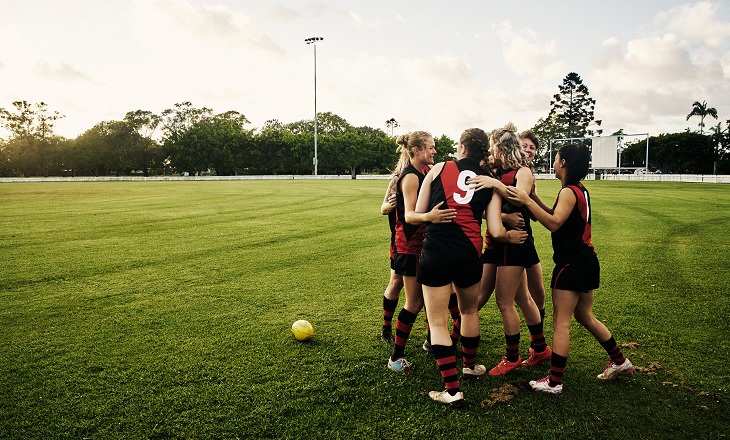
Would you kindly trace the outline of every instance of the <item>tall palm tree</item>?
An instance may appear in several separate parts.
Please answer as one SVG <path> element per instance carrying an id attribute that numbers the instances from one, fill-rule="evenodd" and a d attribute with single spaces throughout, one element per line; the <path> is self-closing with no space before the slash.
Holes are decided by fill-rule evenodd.
<path id="1" fill-rule="evenodd" d="M 705 125 L 704 120 L 706 116 L 710 116 L 716 119 L 718 118 L 717 110 L 714 108 L 708 108 L 706 101 L 701 102 L 697 101 L 693 103 L 693 108 L 691 112 L 687 115 L 686 120 L 688 120 L 693 116 L 700 116 L 701 120 L 699 124 L 701 134 L 703 133 L 703 129 Z"/>

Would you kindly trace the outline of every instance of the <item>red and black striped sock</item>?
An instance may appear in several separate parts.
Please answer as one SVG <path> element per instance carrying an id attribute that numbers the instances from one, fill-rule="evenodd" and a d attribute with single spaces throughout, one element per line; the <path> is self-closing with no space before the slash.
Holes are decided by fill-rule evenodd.
<path id="1" fill-rule="evenodd" d="M 534 351 L 539 353 L 544 351 L 547 347 L 546 341 L 544 336 L 543 325 L 542 320 L 540 323 L 533 325 L 527 325 L 530 333 L 530 346 Z"/>
<path id="2" fill-rule="evenodd" d="M 553 351 L 551 359 L 551 365 L 549 375 L 549 382 L 550 386 L 555 386 L 559 384 L 562 384 L 564 371 L 567 364 L 568 358 L 559 355 L 554 352 Z"/>
<path id="3" fill-rule="evenodd" d="M 615 340 L 613 336 L 608 340 L 600 343 L 605 350 L 608 354 L 612 362 L 618 365 L 623 364 L 626 359 L 622 353 Z"/>
<path id="4" fill-rule="evenodd" d="M 398 299 L 392 300 L 389 299 L 384 296 L 383 299 L 383 328 L 392 329 L 392 321 L 396 307 L 397 307 Z"/>
<path id="5" fill-rule="evenodd" d="M 459 392 L 460 388 L 456 363 L 455 348 L 454 346 L 432 345 L 434 356 L 445 384 L 446 389 L 452 396 Z"/>
<path id="6" fill-rule="evenodd" d="M 513 335 L 505 335 L 506 345 L 506 352 L 505 356 L 509 362 L 516 362 L 519 358 L 519 349 L 520 333 Z"/>
<path id="7" fill-rule="evenodd" d="M 476 362 L 476 357 L 480 340 L 480 336 L 470 337 L 463 336 L 461 337 L 463 360 L 463 365 L 467 368 L 474 369 Z"/>
<path id="8" fill-rule="evenodd" d="M 453 321 L 453 329 L 451 334 L 452 344 L 455 344 L 458 340 L 460 336 L 460 312 L 458 306 L 458 298 L 455 292 L 452 292 L 449 301 L 448 308 Z"/>
<path id="9" fill-rule="evenodd" d="M 394 350 L 391 359 L 396 360 L 404 356 L 405 346 L 407 342 L 414 322 L 418 314 L 411 313 L 403 307 L 400 312 L 396 321 L 396 333 L 394 343 Z"/>

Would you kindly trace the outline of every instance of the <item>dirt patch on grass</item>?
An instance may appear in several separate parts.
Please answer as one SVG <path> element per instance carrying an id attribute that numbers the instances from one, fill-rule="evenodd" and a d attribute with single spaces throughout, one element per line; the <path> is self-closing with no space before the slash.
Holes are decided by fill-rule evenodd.
<path id="1" fill-rule="evenodd" d="M 512 384 L 507 383 L 502 385 L 491 392 L 490 397 L 481 402 L 481 406 L 485 408 L 494 406 L 495 404 L 507 402 L 513 399 L 521 390 L 520 388 Z"/>

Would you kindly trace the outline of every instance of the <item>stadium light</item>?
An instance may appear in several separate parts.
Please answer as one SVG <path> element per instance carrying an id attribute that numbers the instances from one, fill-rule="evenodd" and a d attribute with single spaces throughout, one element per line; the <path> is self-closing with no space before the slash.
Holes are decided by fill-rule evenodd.
<path id="1" fill-rule="evenodd" d="M 314 167 L 314 176 L 318 175 L 318 169 L 317 146 L 317 88 L 316 71 L 317 73 L 316 64 L 316 44 L 324 39 L 323 37 L 311 37 L 304 40 L 307 44 L 312 44 L 314 48 L 314 157 L 313 161 Z"/>

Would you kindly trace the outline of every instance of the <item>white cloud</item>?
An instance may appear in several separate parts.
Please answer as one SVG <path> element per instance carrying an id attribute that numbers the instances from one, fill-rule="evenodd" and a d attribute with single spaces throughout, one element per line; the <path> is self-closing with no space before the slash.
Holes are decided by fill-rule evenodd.
<path id="1" fill-rule="evenodd" d="M 537 73 L 550 73 L 556 70 L 557 64 L 556 60 L 558 53 L 555 41 L 550 39 L 544 42 L 537 33 L 529 28 L 522 27 L 515 29 L 510 21 L 504 21 L 492 26 L 497 35 L 502 44 L 502 52 L 505 65 L 514 72 L 523 75 L 529 75 Z"/>
<path id="2" fill-rule="evenodd" d="M 367 28 L 378 28 L 386 24 L 386 22 L 382 20 L 375 20 L 367 22 L 361 16 L 355 12 L 351 10 L 347 12 L 349 16 L 355 23 L 356 27 L 360 29 Z"/>
<path id="3" fill-rule="evenodd" d="M 685 120 L 693 101 L 705 100 L 721 114 L 730 110 L 730 49 L 730 24 L 718 19 L 719 4 L 704 1 L 683 5 L 658 13 L 651 26 L 644 30 L 645 35 L 624 41 L 616 37 L 606 38 L 594 59 L 594 67 L 589 76 L 593 85 L 591 89 L 592 96 L 597 100 L 596 112 L 598 117 L 603 119 L 608 132 L 619 129 L 648 131 L 652 134 L 675 131 L 694 126 Z"/>
<path id="4" fill-rule="evenodd" d="M 714 48 L 720 47 L 730 36 L 730 23 L 722 23 L 716 19 L 719 5 L 708 1 L 704 1 L 696 3 L 683 5 L 658 14 L 656 23 L 660 26 L 665 26 L 668 30 L 685 36 L 693 40 L 698 40 L 707 45 Z"/>
<path id="5" fill-rule="evenodd" d="M 222 5 L 203 5 L 197 8 L 185 0 L 154 0 L 148 1 L 137 0 L 133 2 L 140 14 L 152 15 L 152 18 L 165 19 L 171 22 L 178 32 L 201 38 L 205 40 L 225 43 L 235 47 L 242 46 L 248 49 L 267 51 L 279 55 L 283 55 L 284 51 L 274 39 L 267 33 L 258 29 L 250 23 L 249 19 L 242 14 L 234 12 Z"/>
<path id="6" fill-rule="evenodd" d="M 42 77 L 47 79 L 65 81 L 87 81 L 91 82 L 91 79 L 79 69 L 67 63 L 63 62 L 57 65 L 52 65 L 46 61 L 36 64 L 36 73 Z"/>

